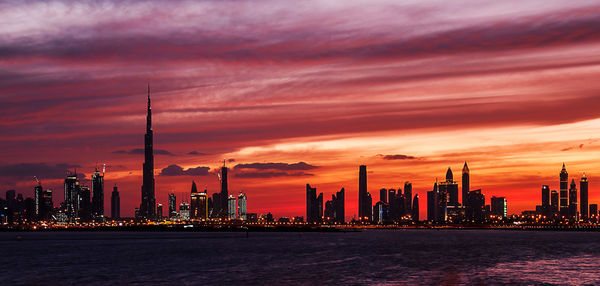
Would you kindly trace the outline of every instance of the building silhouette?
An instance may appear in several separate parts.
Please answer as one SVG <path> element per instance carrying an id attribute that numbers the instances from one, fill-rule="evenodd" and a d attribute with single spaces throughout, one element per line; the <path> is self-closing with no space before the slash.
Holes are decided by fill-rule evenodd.
<path id="1" fill-rule="evenodd" d="M 99 218 L 104 218 L 104 173 L 100 173 L 97 168 L 92 176 L 91 184 L 92 182 L 92 216 L 94 219 Z"/>
<path id="2" fill-rule="evenodd" d="M 486 209 L 485 202 L 485 195 L 481 193 L 481 189 L 477 189 L 469 192 L 468 197 L 467 203 L 468 207 L 466 209 L 466 215 L 467 219 L 473 222 L 483 222 L 485 218 Z"/>
<path id="3" fill-rule="evenodd" d="M 176 201 L 176 196 L 174 193 L 170 193 L 168 196 L 168 204 L 169 218 L 172 219 L 176 217 L 177 216 Z"/>
<path id="4" fill-rule="evenodd" d="M 491 204 L 491 214 L 497 216 L 504 218 L 507 216 L 507 202 L 505 197 L 500 197 L 492 196 L 490 206 Z"/>
<path id="5" fill-rule="evenodd" d="M 307 211 L 306 215 L 307 219 L 307 223 L 321 223 L 323 214 L 323 194 L 321 193 L 317 196 L 316 188 L 312 188 L 308 183 L 306 186 L 306 203 Z"/>
<path id="6" fill-rule="evenodd" d="M 153 141 L 153 135 L 151 111 L 150 89 L 148 84 L 146 132 L 144 138 L 144 152 L 143 175 L 143 184 L 141 188 L 141 204 L 139 210 L 140 217 L 144 219 L 155 219 L 156 215 L 155 187 L 154 170 Z"/>
<path id="7" fill-rule="evenodd" d="M 542 215 L 547 216 L 547 217 L 551 215 L 550 198 L 550 189 L 548 185 L 543 185 L 542 188 L 541 195 L 541 199 L 542 205 L 541 203 L 542 211 Z"/>
<path id="8" fill-rule="evenodd" d="M 406 214 L 410 214 L 412 213 L 411 209 L 412 211 L 412 183 L 407 181 L 404 185 L 404 198 L 405 212 Z"/>
<path id="9" fill-rule="evenodd" d="M 91 193 L 89 187 L 85 186 L 81 186 L 78 191 L 76 208 L 77 212 L 77 218 L 79 218 L 79 221 L 86 222 L 92 220 L 92 214 Z"/>
<path id="10" fill-rule="evenodd" d="M 587 220 L 588 220 L 590 216 L 589 217 L 588 194 L 588 180 L 585 174 L 586 173 L 584 173 L 581 179 L 580 184 L 580 215 L 582 219 Z"/>
<path id="11" fill-rule="evenodd" d="M 72 221 L 73 219 L 77 217 L 78 211 L 78 196 L 80 189 L 79 180 L 78 182 L 77 176 L 76 169 L 75 172 L 68 174 L 64 182 L 64 211 L 67 216 L 68 220 Z"/>
<path id="12" fill-rule="evenodd" d="M 158 205 L 157 203 L 156 217 L 158 221 L 162 220 L 163 216 L 163 205 L 159 203 Z"/>
<path id="13" fill-rule="evenodd" d="M 560 178 L 560 192 L 559 211 L 561 216 L 568 216 L 569 210 L 568 184 L 568 174 L 566 170 L 565 164 L 563 162 L 563 166 L 559 176 Z"/>
<path id="14" fill-rule="evenodd" d="M 111 196 L 111 218 L 114 219 L 120 219 L 120 197 L 117 186 L 114 186 L 113 189 Z"/>
<path id="15" fill-rule="evenodd" d="M 247 195 L 240 191 L 240 194 L 238 195 L 237 204 L 237 208 L 239 219 L 243 220 L 241 221 L 246 221 L 247 219 Z"/>
<path id="16" fill-rule="evenodd" d="M 360 220 L 370 220 L 372 215 L 372 199 L 370 194 L 367 190 L 367 165 L 360 165 L 359 168 L 359 205 L 358 203 L 359 211 L 358 209 Z"/>
<path id="17" fill-rule="evenodd" d="M 589 217 L 590 221 L 595 222 L 599 221 L 598 220 L 598 204 L 590 204 L 589 207 Z"/>
<path id="18" fill-rule="evenodd" d="M 467 162 L 465 162 L 462 171 L 462 198 L 461 196 L 463 206 L 466 205 L 467 200 L 469 191 L 470 191 L 470 171 L 468 167 Z"/>
<path id="19" fill-rule="evenodd" d="M 386 203 L 388 203 L 388 198 L 387 200 L 388 193 L 387 189 L 383 188 L 381 189 L 380 190 L 380 201 L 382 201 Z"/>
<path id="20" fill-rule="evenodd" d="M 221 217 L 226 218 L 229 216 L 229 211 L 228 201 L 229 197 L 228 190 L 228 177 L 227 175 L 228 169 L 225 165 L 225 160 L 223 161 L 224 165 L 221 169 L 221 182 L 220 203 Z"/>
<path id="21" fill-rule="evenodd" d="M 554 190 L 551 191 L 550 200 L 550 207 L 551 215 L 558 215 L 559 213 L 559 195 L 558 191 Z"/>
<path id="22" fill-rule="evenodd" d="M 577 188 L 574 179 L 572 179 L 569 190 L 569 209 L 568 207 L 569 213 L 569 217 L 577 220 L 578 218 L 578 211 L 577 192 Z"/>
<path id="23" fill-rule="evenodd" d="M 415 222 L 419 222 L 419 197 L 416 193 L 412 201 L 411 214 L 412 220 Z"/>
<path id="24" fill-rule="evenodd" d="M 327 223 L 338 223 L 343 224 L 345 221 L 345 189 L 343 188 L 339 191 L 335 193 L 337 194 L 332 194 L 332 199 L 325 203 L 324 215 L 323 215 Z"/>
<path id="25" fill-rule="evenodd" d="M 228 219 L 236 219 L 236 197 L 232 195 L 229 195 L 227 202 L 228 202 Z"/>

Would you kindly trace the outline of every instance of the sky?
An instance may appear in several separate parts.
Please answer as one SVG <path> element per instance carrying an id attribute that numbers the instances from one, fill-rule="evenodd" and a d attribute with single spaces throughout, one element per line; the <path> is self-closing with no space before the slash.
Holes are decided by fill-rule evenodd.
<path id="1" fill-rule="evenodd" d="M 2 1 L 0 5 L 0 190 L 14 189 L 32 198 L 35 175 L 54 192 L 55 206 L 63 200 L 62 184 L 67 170 L 77 170 L 86 185 L 95 167 L 105 165 L 105 212 L 110 215 L 110 193 L 115 185 L 120 189 L 122 215 L 131 216 L 140 202 L 147 85 L 151 88 L 153 119 L 157 202 L 166 205 L 169 192 L 188 202 L 192 180 L 210 193 L 219 192 L 218 168 L 224 163 L 230 168 L 229 193 L 246 192 L 249 212 L 272 213 L 276 216 L 305 216 L 305 185 L 310 184 L 327 199 L 342 187 L 346 189 L 346 218 L 357 215 L 359 164 L 368 165 L 368 189 L 377 201 L 380 188 L 400 188 L 409 180 L 419 197 L 421 218 L 426 215 L 426 194 L 451 166 L 459 185 L 463 163 L 469 162 L 472 189 L 481 188 L 488 204 L 492 196 L 506 196 L 509 214 L 534 209 L 541 200 L 541 185 L 557 190 L 563 161 L 572 180 L 586 174 L 590 182 L 590 203 L 600 203 L 600 138 L 600 3 L 596 1 L 300 1 L 255 1 Z"/>

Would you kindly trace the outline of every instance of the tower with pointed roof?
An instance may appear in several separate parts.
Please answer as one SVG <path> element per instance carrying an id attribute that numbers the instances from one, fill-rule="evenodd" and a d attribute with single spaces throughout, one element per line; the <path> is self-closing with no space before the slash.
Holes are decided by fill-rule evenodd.
<path id="1" fill-rule="evenodd" d="M 586 174 L 584 173 L 581 179 L 580 184 L 580 214 L 581 218 L 585 220 L 589 219 L 589 215 L 588 196 L 588 180 Z"/>
<path id="2" fill-rule="evenodd" d="M 143 165 L 143 184 L 141 190 L 141 203 L 139 211 L 140 216 L 145 219 L 155 219 L 156 213 L 155 188 L 154 169 L 153 144 L 153 135 L 151 111 L 150 88 L 148 83 L 147 106 L 147 112 L 146 133 L 144 137 L 144 157 L 145 159 Z"/>
<path id="3" fill-rule="evenodd" d="M 563 162 L 562 169 L 559 175 L 560 179 L 559 204 L 559 211 L 562 216 L 567 216 L 568 214 L 569 203 L 568 190 L 569 186 L 567 185 L 569 184 L 568 179 L 568 173 L 566 170 L 565 162 L 564 164 Z"/>
<path id="4" fill-rule="evenodd" d="M 466 160 L 465 162 L 462 171 L 462 205 L 465 206 L 467 205 L 467 201 L 468 195 L 470 188 L 470 171 L 468 167 Z"/>

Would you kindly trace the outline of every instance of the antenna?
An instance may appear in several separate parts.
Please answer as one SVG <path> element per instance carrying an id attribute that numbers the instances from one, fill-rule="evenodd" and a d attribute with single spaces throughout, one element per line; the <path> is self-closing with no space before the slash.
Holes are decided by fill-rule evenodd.
<path id="1" fill-rule="evenodd" d="M 41 183 L 40 180 L 36 177 L 38 176 L 34 176 L 35 181 L 39 184 L 37 185 L 40 185 L 41 187 Z M 584 175 L 585 177 L 585 174 Z"/>
<path id="2" fill-rule="evenodd" d="M 103 168 L 102 171 L 104 177 L 105 170 L 106 168 L 106 164 L 103 164 Z"/>

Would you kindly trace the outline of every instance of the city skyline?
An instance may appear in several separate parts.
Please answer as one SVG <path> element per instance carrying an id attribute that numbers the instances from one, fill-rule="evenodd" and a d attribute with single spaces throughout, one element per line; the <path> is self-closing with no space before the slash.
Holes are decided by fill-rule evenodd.
<path id="1" fill-rule="evenodd" d="M 600 125 L 597 108 L 600 85 L 595 79 L 600 75 L 598 4 L 593 2 L 564 3 L 551 1 L 512 10 L 509 2 L 470 4 L 470 14 L 460 19 L 452 16 L 459 4 L 433 8 L 427 5 L 383 3 L 374 8 L 358 1 L 346 6 L 326 5 L 312 16 L 305 8 L 294 9 L 266 1 L 259 3 L 258 15 L 241 11 L 233 18 L 234 5 L 210 2 L 199 8 L 177 3 L 190 22 L 177 21 L 178 16 L 162 11 L 159 3 L 131 4 L 130 11 L 117 11 L 113 6 L 70 3 L 50 9 L 37 3 L 1 4 L 0 14 L 7 24 L 2 26 L 1 74 L 8 80 L 0 81 L 1 134 L 0 188 L 33 197 L 36 175 L 47 189 L 52 189 L 55 207 L 62 201 L 65 170 L 77 169 L 87 187 L 98 163 L 107 165 L 104 181 L 104 214 L 109 214 L 111 187 L 118 185 L 122 217 L 131 216 L 140 202 L 144 156 L 145 86 L 149 81 L 153 91 L 155 202 L 167 207 L 169 193 L 188 193 L 192 180 L 211 194 L 223 190 L 218 175 L 224 158 L 229 169 L 228 194 L 247 193 L 249 212 L 291 217 L 305 213 L 305 184 L 309 184 L 327 197 L 345 188 L 346 221 L 358 212 L 358 165 L 369 165 L 368 191 L 376 204 L 380 188 L 396 188 L 406 181 L 413 182 L 413 194 L 420 194 L 420 217 L 426 218 L 426 193 L 449 165 L 457 182 L 465 161 L 469 162 L 471 190 L 481 189 L 488 199 L 493 196 L 506 197 L 510 214 L 533 209 L 540 201 L 539 191 L 544 184 L 559 192 L 557 172 L 565 161 L 571 177 L 578 183 L 584 172 L 589 178 L 589 202 L 600 202 L 600 184 L 597 179 Z M 81 24 L 90 15 L 104 19 L 93 24 Z M 20 21 L 24 11 L 38 19 L 34 22 Z M 360 10 L 362 16 L 359 24 L 352 22 Z M 161 29 L 147 30 L 148 21 Z M 287 24 L 274 27 L 275 18 Z M 338 16 L 334 22 L 327 20 L 332 13 Z M 415 13 L 432 17 L 410 17 Z M 213 38 L 216 29 L 225 31 Z M 54 31 L 46 26 L 62 27 Z"/>

